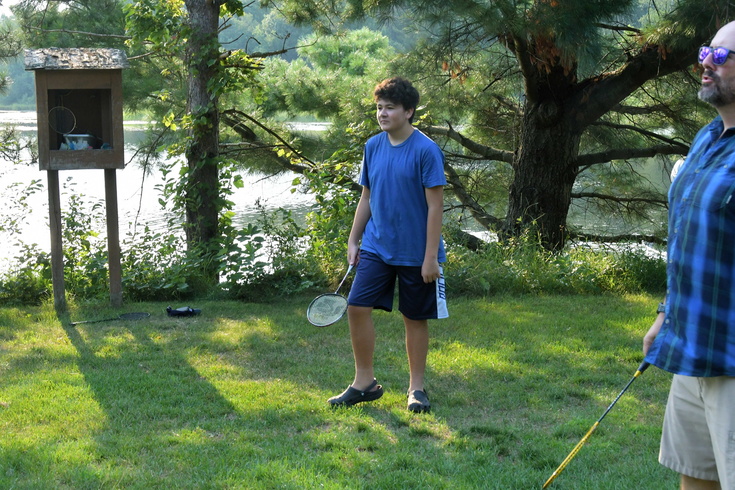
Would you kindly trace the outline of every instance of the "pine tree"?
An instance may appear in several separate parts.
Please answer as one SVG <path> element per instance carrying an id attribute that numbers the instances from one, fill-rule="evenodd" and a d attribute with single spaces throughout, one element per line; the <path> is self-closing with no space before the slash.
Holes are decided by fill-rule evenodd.
<path id="1" fill-rule="evenodd" d="M 539 0 L 522 2 L 505 0 L 392 0 L 331 2 L 332 11 L 325 10 L 323 1 L 286 0 L 282 6 L 295 22 L 309 22 L 326 30 L 335 20 L 379 16 L 385 20 L 403 14 L 423 28 L 423 35 L 413 52 L 394 65 L 396 71 L 414 78 L 428 97 L 432 114 L 441 114 L 443 121 L 426 128 L 431 135 L 452 143 L 447 174 L 456 196 L 479 222 L 507 237 L 534 231 L 548 250 L 562 249 L 570 234 L 567 219 L 573 198 L 597 197 L 626 207 L 648 200 L 640 196 L 623 197 L 595 192 L 578 192 L 574 188 L 584 170 L 612 162 L 663 155 L 685 155 L 694 129 L 700 124 L 703 112 L 696 109 L 696 52 L 725 21 L 735 3 L 721 0 L 683 0 L 652 3 L 629 0 Z M 508 201 L 494 212 L 471 190 L 479 175 L 508 175 Z"/>

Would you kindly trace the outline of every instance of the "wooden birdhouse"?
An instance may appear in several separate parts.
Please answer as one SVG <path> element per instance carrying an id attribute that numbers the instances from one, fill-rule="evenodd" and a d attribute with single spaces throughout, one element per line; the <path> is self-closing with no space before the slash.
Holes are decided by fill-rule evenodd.
<path id="1" fill-rule="evenodd" d="M 25 50 L 25 69 L 35 71 L 39 161 L 40 170 L 105 169 L 124 169 L 122 70 L 128 67 L 127 57 L 122 50 L 110 49 L 63 48 L 46 48 Z"/>
<path id="2" fill-rule="evenodd" d="M 39 160 L 40 170 L 45 171 L 48 177 L 49 207 L 49 222 L 51 238 L 52 278 L 55 308 L 59 311 L 66 311 L 59 171 L 81 169 L 104 169 L 107 220 L 110 297 L 113 306 L 122 306 L 122 289 L 117 200 L 116 169 L 124 169 L 122 69 L 129 66 L 124 51 L 113 49 L 57 48 L 25 50 L 25 69 L 35 71 Z"/>

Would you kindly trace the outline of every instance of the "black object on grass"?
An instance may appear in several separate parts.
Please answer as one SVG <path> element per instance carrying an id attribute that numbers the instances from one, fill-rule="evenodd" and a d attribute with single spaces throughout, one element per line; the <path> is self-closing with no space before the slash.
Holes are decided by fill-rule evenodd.
<path id="1" fill-rule="evenodd" d="M 174 309 L 169 305 L 166 309 L 168 316 L 177 317 L 189 317 L 198 315 L 201 313 L 201 309 L 197 309 L 187 306 Z"/>
<path id="2" fill-rule="evenodd" d="M 75 322 L 70 323 L 70 326 L 75 326 L 81 324 L 96 323 L 117 320 L 139 320 L 145 318 L 150 317 L 150 313 L 142 312 L 134 312 L 130 313 L 125 313 L 113 318 L 108 318 L 96 320 L 92 320 Z"/>

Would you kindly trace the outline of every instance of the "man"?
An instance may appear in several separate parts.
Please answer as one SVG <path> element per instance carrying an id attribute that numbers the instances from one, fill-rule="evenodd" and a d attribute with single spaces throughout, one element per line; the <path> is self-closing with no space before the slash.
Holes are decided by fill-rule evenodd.
<path id="1" fill-rule="evenodd" d="M 709 46 L 700 48 L 699 59 L 703 69 L 699 98 L 713 106 L 719 115 L 695 137 L 685 162 L 673 180 L 669 193 L 669 229 L 666 301 L 659 306 L 659 314 L 643 341 L 643 350 L 648 362 L 674 374 L 665 414 L 659 459 L 661 464 L 681 473 L 681 489 L 735 489 L 735 55 L 735 21 L 720 28 Z"/>
<path id="2" fill-rule="evenodd" d="M 383 389 L 374 378 L 373 363 L 375 332 L 372 316 L 373 308 L 392 311 L 396 277 L 399 282 L 399 309 L 403 315 L 410 375 L 408 391 L 408 409 L 416 413 L 429 411 L 430 404 L 423 385 L 429 341 L 428 319 L 447 317 L 442 270 L 440 264 L 446 260 L 441 235 L 443 204 L 443 187 L 446 183 L 443 169 L 444 157 L 439 147 L 411 124 L 419 101 L 419 94 L 409 81 L 401 78 L 391 78 L 380 83 L 374 90 L 378 122 L 383 132 L 369 139 L 365 146 L 360 183 L 363 187 L 348 241 L 348 264 L 357 264 L 356 275 L 348 300 L 348 318 L 355 365 L 354 381 L 343 393 L 327 400 L 333 406 L 350 406 L 358 403 L 376 400 L 382 396 Z"/>

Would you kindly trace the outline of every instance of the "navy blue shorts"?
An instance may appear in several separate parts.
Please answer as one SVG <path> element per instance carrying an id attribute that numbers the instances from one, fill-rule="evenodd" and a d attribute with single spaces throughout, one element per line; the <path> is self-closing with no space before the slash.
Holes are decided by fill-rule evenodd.
<path id="1" fill-rule="evenodd" d="M 348 299 L 348 304 L 353 306 L 378 308 L 387 311 L 392 311 L 396 278 L 399 282 L 399 311 L 409 319 L 416 320 L 447 318 L 446 292 L 443 271 L 439 280 L 427 284 L 423 282 L 420 266 L 393 266 L 385 263 L 380 257 L 375 254 L 361 250 L 355 278 Z"/>

